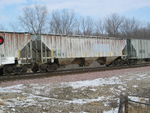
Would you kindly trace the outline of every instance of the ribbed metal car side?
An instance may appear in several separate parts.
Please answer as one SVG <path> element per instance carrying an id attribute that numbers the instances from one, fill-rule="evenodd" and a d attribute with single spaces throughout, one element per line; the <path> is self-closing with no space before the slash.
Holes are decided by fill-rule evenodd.
<path id="1" fill-rule="evenodd" d="M 130 57 L 130 58 L 137 59 L 150 58 L 150 40 L 148 39 L 129 39 L 131 40 L 127 43 L 129 43 L 128 46 L 128 53 Z"/>
<path id="2" fill-rule="evenodd" d="M 123 56 L 123 54 L 122 52 L 125 47 L 126 43 L 126 40 L 124 39 L 106 38 L 90 37 L 72 36 L 64 36 L 54 35 L 56 36 L 50 35 L 42 35 L 41 37 L 41 41 L 47 46 L 52 53 L 50 57 L 61 58 L 78 58 L 95 57 L 104 57 L 119 56 Z M 52 56 L 53 55 L 55 56 Z"/>
<path id="3" fill-rule="evenodd" d="M 29 43 L 31 39 L 31 36 L 29 34 L 19 33 L 9 33 L 1 32 L 0 35 L 1 36 L 4 38 L 4 42 L 1 46 L 0 44 L 0 65 L 2 64 L 6 64 L 13 63 L 15 58 L 18 58 L 19 60 L 21 50 L 28 44 L 26 43 Z"/>

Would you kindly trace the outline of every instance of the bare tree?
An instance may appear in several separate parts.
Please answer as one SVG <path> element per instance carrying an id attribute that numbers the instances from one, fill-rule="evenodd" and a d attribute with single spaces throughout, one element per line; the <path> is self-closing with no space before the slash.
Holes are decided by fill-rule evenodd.
<path id="1" fill-rule="evenodd" d="M 121 27 L 121 32 L 123 36 L 128 37 L 136 37 L 137 33 L 137 31 L 138 31 L 140 26 L 140 22 L 134 19 L 135 18 L 129 19 L 125 18 L 123 23 Z"/>
<path id="2" fill-rule="evenodd" d="M 99 19 L 96 23 L 95 21 L 95 32 L 96 30 L 95 34 L 98 35 L 104 35 L 105 31 L 105 29 L 104 22 Z"/>
<path id="3" fill-rule="evenodd" d="M 150 38 L 150 23 L 146 23 L 145 30 L 144 29 L 145 33 L 145 38 Z"/>
<path id="4" fill-rule="evenodd" d="M 81 18 L 78 18 L 76 22 L 76 24 L 74 30 L 74 34 L 77 35 L 82 35 L 81 26 Z"/>
<path id="5" fill-rule="evenodd" d="M 116 14 L 112 14 L 112 15 L 107 18 L 106 17 L 105 24 L 105 29 L 108 35 L 111 36 L 116 36 L 114 37 L 119 36 L 120 28 L 124 20 L 123 19 L 123 18 Z"/>
<path id="6" fill-rule="evenodd" d="M 150 23 L 147 23 L 146 26 L 147 29 L 150 30 Z"/>
<path id="7" fill-rule="evenodd" d="M 47 18 L 47 10 L 45 6 L 35 6 L 33 7 L 26 7 L 23 9 L 23 13 L 19 18 L 21 24 L 25 31 L 32 32 L 30 33 L 40 34 L 44 32 L 46 24 Z"/>
<path id="8" fill-rule="evenodd" d="M 93 35 L 94 29 L 94 22 L 92 18 L 90 17 L 85 17 L 87 18 L 82 18 L 81 23 L 81 30 L 83 35 Z"/>
<path id="9" fill-rule="evenodd" d="M 65 9 L 61 10 L 57 10 L 52 12 L 50 22 L 50 32 L 56 34 L 73 34 L 75 27 L 77 23 L 77 19 L 75 13 L 73 11 Z"/>

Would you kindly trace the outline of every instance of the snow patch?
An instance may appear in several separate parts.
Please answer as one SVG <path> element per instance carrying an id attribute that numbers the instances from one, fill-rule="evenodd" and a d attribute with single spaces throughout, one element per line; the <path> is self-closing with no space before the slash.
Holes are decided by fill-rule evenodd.
<path id="1" fill-rule="evenodd" d="M 74 82 L 61 83 L 61 85 L 70 86 L 74 88 L 74 89 L 84 87 L 90 87 L 88 86 L 93 87 L 107 85 L 119 84 L 123 84 L 119 78 L 117 77 L 112 77 L 110 78 L 101 78 L 93 80 L 78 81 Z"/>
<path id="2" fill-rule="evenodd" d="M 133 96 L 129 96 L 128 98 L 133 101 L 140 102 L 150 101 L 149 100 L 149 98 L 137 97 Z"/>
<path id="3" fill-rule="evenodd" d="M 131 87 L 135 88 L 138 88 L 138 85 L 134 85 Z"/>
<path id="4" fill-rule="evenodd" d="M 18 93 L 22 92 L 21 89 L 23 89 L 25 86 L 22 84 L 13 86 L 5 87 L 0 87 L 0 93 L 15 93 L 13 92 Z"/>
<path id="5" fill-rule="evenodd" d="M 104 111 L 103 113 L 118 113 L 118 108 L 112 108 L 112 109 L 108 111 Z"/>
<path id="6" fill-rule="evenodd" d="M 139 103 L 140 99 L 141 98 L 137 97 L 130 96 L 127 98 L 131 99 L 129 100 L 138 101 Z"/>
<path id="7" fill-rule="evenodd" d="M 111 97 L 107 97 L 101 96 L 103 97 L 99 97 L 96 99 L 74 99 L 71 101 L 69 101 L 69 103 L 78 104 L 83 104 L 92 102 L 97 101 L 101 101 L 109 99 Z"/>
<path id="8" fill-rule="evenodd" d="M 122 86 L 118 86 L 118 87 L 121 91 L 125 91 L 127 89 Z"/>
<path id="9" fill-rule="evenodd" d="M 138 78 L 137 76 L 137 80 L 145 79 L 150 77 L 150 75 L 149 77 L 146 73 L 144 74 L 137 74 Z"/>
<path id="10" fill-rule="evenodd" d="M 94 88 L 91 88 L 90 90 L 95 92 L 96 91 L 98 90 Z"/>

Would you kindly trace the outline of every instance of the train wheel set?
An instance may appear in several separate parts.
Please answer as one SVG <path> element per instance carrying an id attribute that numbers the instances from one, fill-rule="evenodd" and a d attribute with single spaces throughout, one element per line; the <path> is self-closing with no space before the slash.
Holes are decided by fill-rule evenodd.
<path id="1" fill-rule="evenodd" d="M 47 64 L 41 64 L 40 66 L 36 64 L 33 64 L 29 65 L 23 65 L 19 66 L 15 65 L 7 65 L 3 66 L 0 70 L 0 75 L 7 75 L 5 76 L 14 75 L 18 75 L 30 73 L 45 72 L 51 72 L 57 70 L 58 66 L 57 64 L 49 64 L 51 65 Z"/>

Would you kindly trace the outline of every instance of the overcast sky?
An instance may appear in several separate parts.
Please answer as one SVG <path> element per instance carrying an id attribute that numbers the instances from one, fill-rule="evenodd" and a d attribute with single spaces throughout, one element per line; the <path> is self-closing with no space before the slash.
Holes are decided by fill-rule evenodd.
<path id="1" fill-rule="evenodd" d="M 150 0 L 0 0 L 0 24 L 3 24 L 4 26 L 15 21 L 21 13 L 22 12 L 22 8 L 28 6 L 33 6 L 34 4 L 39 5 L 45 5 L 49 11 L 50 13 L 52 10 L 59 9 L 71 9 L 75 11 L 75 13 L 76 13 L 82 16 L 90 16 L 96 19 L 99 18 L 103 18 L 113 13 L 117 13 L 123 16 L 130 17 L 134 17 L 139 20 L 147 22 L 149 21 L 150 23 Z"/>

